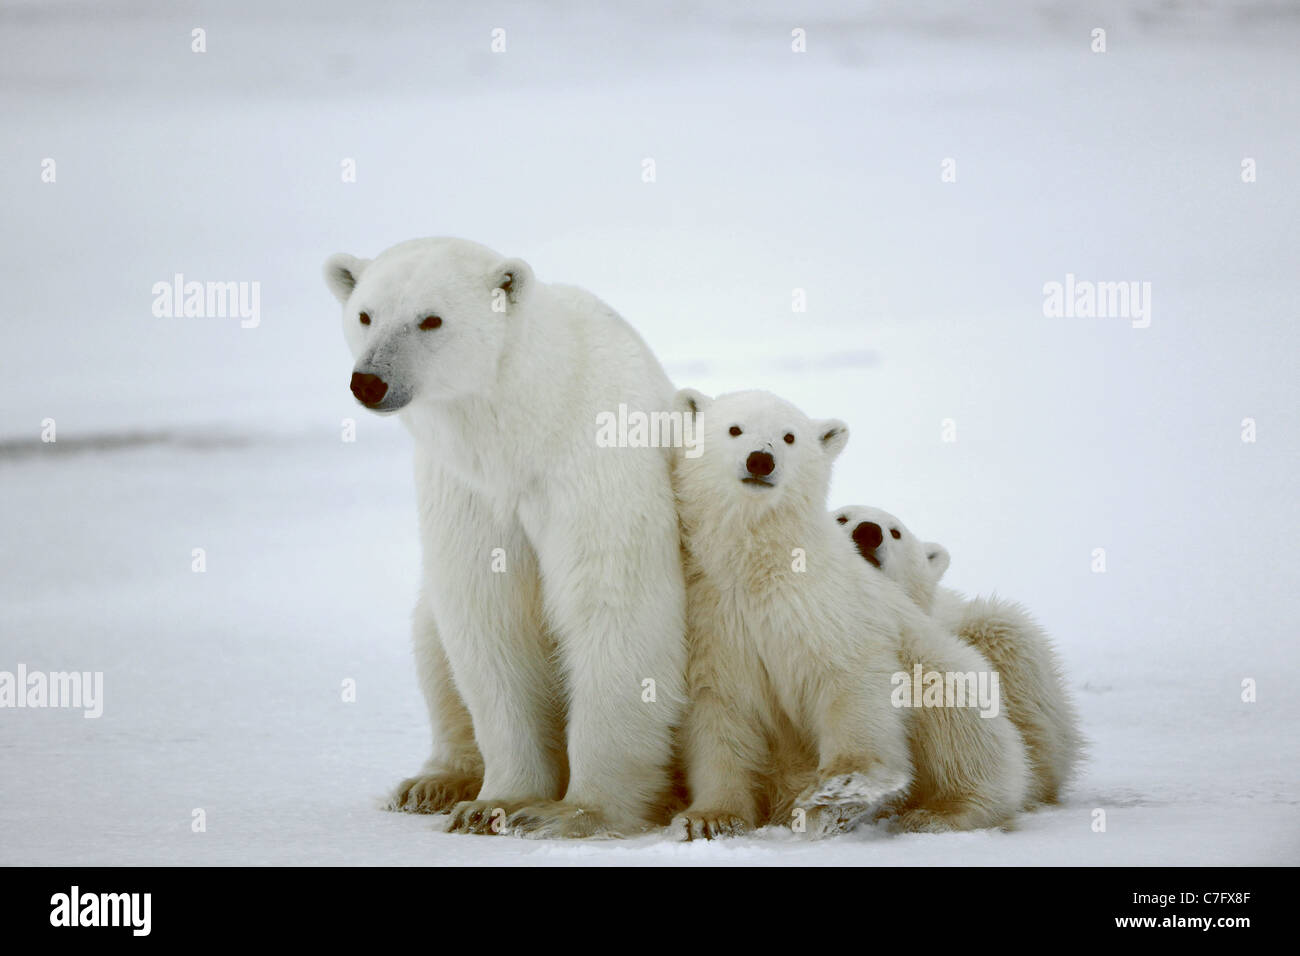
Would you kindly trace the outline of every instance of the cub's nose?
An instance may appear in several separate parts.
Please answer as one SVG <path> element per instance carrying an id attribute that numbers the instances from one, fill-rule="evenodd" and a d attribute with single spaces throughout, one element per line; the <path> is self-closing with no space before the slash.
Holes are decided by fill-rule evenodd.
<path id="1" fill-rule="evenodd" d="M 750 474 L 761 477 L 766 477 L 774 471 L 775 463 L 773 456 L 769 452 L 755 451 L 748 456 L 746 462 L 747 469 Z"/>
<path id="2" fill-rule="evenodd" d="M 375 374 L 353 372 L 351 379 L 350 388 L 355 397 L 364 405 L 372 407 L 380 403 L 388 390 L 388 384 Z"/>
<path id="3" fill-rule="evenodd" d="M 877 523 L 864 521 L 857 525 L 852 532 L 852 537 L 859 551 L 866 560 L 875 566 L 880 567 L 879 559 L 875 552 L 883 540 L 883 532 L 881 526 Z"/>

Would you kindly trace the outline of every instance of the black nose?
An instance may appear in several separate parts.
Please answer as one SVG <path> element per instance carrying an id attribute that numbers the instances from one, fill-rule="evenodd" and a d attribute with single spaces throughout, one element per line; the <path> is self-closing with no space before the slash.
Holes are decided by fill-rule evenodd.
<path id="1" fill-rule="evenodd" d="M 749 473 L 756 476 L 765 477 L 769 475 L 774 471 L 775 463 L 773 456 L 769 452 L 755 451 L 750 454 L 746 461 L 746 466 Z"/>
<path id="2" fill-rule="evenodd" d="M 375 374 L 353 372 L 351 379 L 350 388 L 355 397 L 364 405 L 372 407 L 381 402 L 388 389 L 388 384 Z"/>
<path id="3" fill-rule="evenodd" d="M 883 534 L 881 526 L 874 522 L 862 522 L 853 529 L 852 537 L 859 551 L 866 560 L 879 568 L 879 560 L 875 553 L 883 540 Z"/>

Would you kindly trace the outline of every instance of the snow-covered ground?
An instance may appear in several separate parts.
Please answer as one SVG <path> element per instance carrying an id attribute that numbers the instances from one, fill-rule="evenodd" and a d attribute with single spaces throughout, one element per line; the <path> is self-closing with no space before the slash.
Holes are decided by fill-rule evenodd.
<path id="1" fill-rule="evenodd" d="M 0 670 L 103 671 L 105 713 L 0 708 L 0 863 L 1191 864 L 1300 863 L 1297 615 L 1300 301 L 1300 16 L 1290 4 L 1022 2 L 952 13 L 941 3 L 640 5 L 625 11 L 585 4 L 365 5 L 231 2 L 210 11 L 179 5 L 6 0 L 0 7 L 0 275 L 7 291 L 0 368 Z M 319 265 L 333 251 L 371 255 L 399 239 L 460 234 L 529 260 L 540 277 L 590 287 L 641 329 L 678 383 L 712 391 L 763 386 L 852 427 L 830 502 L 880 504 L 953 552 L 949 584 L 1026 601 L 1060 643 L 1093 753 L 1065 805 L 1024 817 L 1016 832 L 903 837 L 870 830 L 812 845 L 782 831 L 727 843 L 682 846 L 651 836 L 617 843 L 569 844 L 439 834 L 435 818 L 380 813 L 377 798 L 424 759 L 428 734 L 406 642 L 418 560 L 407 439 L 395 420 L 359 415 L 346 388 L 351 366 Z M 153 284 L 174 277 L 261 283 L 261 322 L 153 316 Z M 1151 282 L 1151 321 L 1044 317 L 1043 283 L 1086 280 Z M 789 51 L 793 28 L 808 30 L 808 53 Z M 1107 53 L 1089 51 L 1093 27 L 1107 29 Z M 192 28 L 207 29 L 207 53 L 190 52 Z M 507 53 L 489 52 L 494 27 L 506 29 Z M 357 417 L 357 441 L 339 440 L 345 417 Z M 55 419 L 58 442 L 41 443 L 42 420 Z M 192 549 L 206 549 L 207 572 L 191 572 Z M 791 312 L 793 289 L 807 290 L 807 312 Z M 357 182 L 340 181 L 344 159 L 356 159 Z M 1257 681 L 1258 701 L 1242 702 L 1242 680 Z M 1256 160 L 1257 182 L 1242 183 L 1244 158 Z"/>

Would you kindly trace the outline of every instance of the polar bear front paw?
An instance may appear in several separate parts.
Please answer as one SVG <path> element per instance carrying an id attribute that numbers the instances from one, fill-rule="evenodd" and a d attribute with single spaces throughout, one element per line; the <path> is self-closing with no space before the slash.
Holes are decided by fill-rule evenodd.
<path id="1" fill-rule="evenodd" d="M 803 791 L 796 802 L 802 806 L 850 806 L 869 812 L 880 806 L 887 800 L 903 791 L 910 782 L 908 776 L 900 772 L 878 767 L 866 772 L 858 771 L 831 774 Z"/>
<path id="2" fill-rule="evenodd" d="M 507 825 L 514 834 L 531 839 L 576 839 L 597 837 L 610 839 L 621 838 L 622 834 L 614 830 L 603 813 L 598 810 L 560 801 L 552 801 L 523 807 L 510 814 Z"/>
<path id="3" fill-rule="evenodd" d="M 741 835 L 749 829 L 749 823 L 740 816 L 729 811 L 701 810 L 690 809 L 676 816 L 670 824 L 670 831 L 679 841 L 686 842 L 717 839 Z"/>
<path id="4" fill-rule="evenodd" d="M 385 808 L 392 811 L 429 814 L 445 812 L 459 802 L 472 799 L 477 795 L 482 783 L 482 777 L 462 773 L 448 772 L 440 772 L 420 775 L 402 781 L 393 792 Z"/>
<path id="5" fill-rule="evenodd" d="M 477 834 L 500 835 L 510 832 L 508 821 L 509 815 L 520 804 L 488 800 L 468 800 L 457 803 L 450 811 L 451 818 L 445 832 L 473 833 Z"/>
<path id="6" fill-rule="evenodd" d="M 839 804 L 807 807 L 801 832 L 811 839 L 819 839 L 849 832 L 866 819 L 873 811 L 872 807 L 859 804 Z"/>

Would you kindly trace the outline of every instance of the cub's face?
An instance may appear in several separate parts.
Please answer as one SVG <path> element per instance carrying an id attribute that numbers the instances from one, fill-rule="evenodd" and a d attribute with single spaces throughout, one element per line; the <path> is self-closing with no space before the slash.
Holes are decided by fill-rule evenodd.
<path id="1" fill-rule="evenodd" d="M 325 265 L 326 283 L 342 305 L 344 336 L 356 360 L 349 385 L 357 401 L 377 413 L 393 413 L 417 400 L 445 400 L 487 391 L 494 380 L 508 335 L 533 281 L 530 268 L 520 260 L 507 260 L 476 244 L 450 239 L 426 239 L 402 243 L 367 261 L 344 254 L 333 255 Z"/>
<path id="2" fill-rule="evenodd" d="M 935 590 L 950 562 L 949 552 L 940 544 L 921 541 L 893 515 L 880 509 L 864 506 L 849 506 L 832 511 L 832 515 L 851 538 L 863 559 L 900 585 L 921 608 L 928 612 L 932 609 Z"/>
<path id="3" fill-rule="evenodd" d="M 698 457 L 683 456 L 678 467 L 696 491 L 717 496 L 717 500 L 757 511 L 764 511 L 792 498 L 815 501 L 823 508 L 832 462 L 847 443 L 848 428 L 837 419 L 811 420 L 789 403 L 769 393 L 755 391 L 734 393 L 712 399 L 692 389 L 679 391 L 676 406 L 683 413 L 696 415 L 696 436 L 701 445 Z"/>

